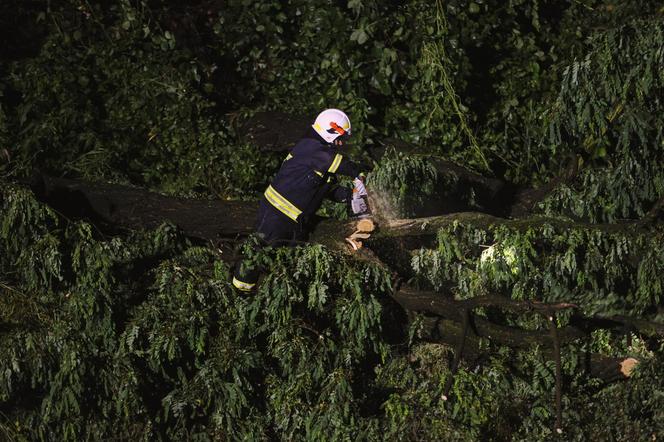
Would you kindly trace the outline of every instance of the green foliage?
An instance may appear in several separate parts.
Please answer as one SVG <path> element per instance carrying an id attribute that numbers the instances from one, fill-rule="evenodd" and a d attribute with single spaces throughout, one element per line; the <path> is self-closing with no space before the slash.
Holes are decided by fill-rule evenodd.
<path id="1" fill-rule="evenodd" d="M 22 175 L 37 167 L 55 172 L 135 183 L 168 192 L 194 192 L 240 198 L 257 195 L 280 163 L 278 158 L 239 141 L 235 120 L 248 112 L 273 109 L 312 116 L 324 106 L 344 107 L 352 116 L 355 138 L 373 145 L 385 136 L 395 136 L 418 145 L 422 150 L 519 182 L 536 182 L 557 175 L 569 152 L 585 145 L 587 169 L 576 186 L 587 196 L 598 195 L 598 204 L 583 208 L 574 206 L 593 198 L 567 196 L 564 189 L 544 205 L 549 213 L 574 213 L 592 219 L 611 219 L 641 214 L 644 206 L 661 194 L 662 179 L 653 167 L 661 158 L 658 116 L 661 75 L 660 33 L 656 6 L 634 1 L 608 6 L 599 1 L 565 2 L 530 0 L 428 3 L 414 0 L 396 7 L 375 1 L 352 1 L 346 6 L 305 2 L 229 2 L 222 7 L 159 5 L 127 0 L 111 6 L 68 2 L 38 15 L 48 30 L 39 55 L 4 67 L 5 93 L 20 98 L 0 100 L 9 152 L 13 159 L 12 175 Z M 639 154 L 644 138 L 654 141 Z M 648 167 L 640 160 L 656 155 Z M 639 53 L 649 54 L 642 64 Z"/>
<path id="2" fill-rule="evenodd" d="M 127 0 L 106 9 L 96 6 L 89 11 L 87 6 L 64 8 L 59 12 L 52 12 L 52 21 L 59 31 L 49 34 L 38 57 L 13 65 L 8 85 L 22 98 L 15 110 L 14 130 L 18 135 L 11 150 L 16 164 L 13 174 L 29 174 L 34 166 L 48 171 L 74 173 L 82 177 L 134 183 L 172 193 L 189 193 L 201 187 L 223 196 L 251 196 L 263 183 L 267 171 L 274 169 L 276 159 L 270 154 L 262 164 L 247 164 L 246 158 L 258 155 L 256 147 L 239 145 L 232 126 L 214 115 L 215 104 L 204 92 L 205 66 L 188 50 L 177 45 L 173 34 L 154 20 L 146 4 L 134 5 Z"/>
<path id="3" fill-rule="evenodd" d="M 209 248 L 190 247 L 169 224 L 153 232 L 139 232 L 127 238 L 98 239 L 89 224 L 65 224 L 23 190 L 10 187 L 3 191 L 2 226 L 13 226 L 17 212 L 29 215 L 13 235 L 2 235 L 1 283 L 3 328 L 0 340 L 4 353 L 0 396 L 8 414 L 3 427 L 19 436 L 45 440 L 112 437 L 172 439 L 227 437 L 257 439 L 276 432 L 286 438 L 350 438 L 357 431 L 356 424 L 376 431 L 371 421 L 358 422 L 357 417 L 370 394 L 370 386 L 357 381 L 371 375 L 369 360 L 386 361 L 390 350 L 382 339 L 381 308 L 377 295 L 389 291 L 385 274 L 376 267 L 356 268 L 351 261 L 340 259 L 319 246 L 264 251 L 256 258 L 272 269 L 255 297 L 241 298 L 229 286 L 229 271 Z M 13 272 L 17 257 L 36 260 L 34 250 L 43 250 L 45 238 L 50 238 L 47 249 L 55 253 L 57 285 L 37 271 Z M 8 307 L 25 304 L 20 310 Z"/>
<path id="4" fill-rule="evenodd" d="M 597 222 L 642 216 L 651 203 L 664 195 L 664 173 L 661 166 L 664 160 L 664 138 L 659 119 L 664 110 L 662 98 L 664 91 L 664 53 L 660 45 L 664 38 L 664 27 L 658 17 L 634 20 L 593 37 L 589 44 L 591 49 L 582 60 L 576 60 L 563 71 L 560 94 L 552 109 L 550 128 L 550 143 L 552 152 L 565 149 L 582 147 L 587 162 L 576 186 L 563 187 L 542 204 L 545 213 L 564 214 Z"/>
<path id="5" fill-rule="evenodd" d="M 355 0 L 347 2 L 269 1 L 189 2 L 126 0 L 107 5 L 69 0 L 47 6 L 16 2 L 18 22 L 2 21 L 5 34 L 24 25 L 35 41 L 13 54 L 4 47 L 0 61 L 0 179 L 28 176 L 35 168 L 54 174 L 129 183 L 169 193 L 252 199 L 262 190 L 284 157 L 243 142 L 241 120 L 259 109 L 312 116 L 328 105 L 349 111 L 358 145 L 381 145 L 390 136 L 418 145 L 408 154 L 390 150 L 367 179 L 388 216 L 412 216 L 430 197 L 443 196 L 451 178 L 437 173 L 433 158 L 443 158 L 519 184 L 536 185 L 557 175 L 569 158 L 576 158 L 581 174 L 558 188 L 538 207 L 544 214 L 599 222 L 641 217 L 664 193 L 662 120 L 663 66 L 661 4 L 637 1 L 467 0 L 386 2 Z M 230 270 L 211 249 L 192 245 L 172 226 L 108 238 L 88 223 L 66 221 L 23 188 L 0 181 L 0 436 L 12 440 L 357 440 L 552 439 L 554 369 L 545 350 L 513 351 L 483 343 L 484 358 L 475 365 L 461 365 L 448 399 L 441 398 L 449 375 L 450 348 L 435 344 L 395 345 L 387 339 L 390 275 L 371 265 L 346 258 L 319 246 L 263 250 L 253 258 L 267 270 L 256 295 L 240 296 L 228 285 Z M 440 230 L 436 246 L 409 255 L 414 283 L 452 290 L 458 299 L 493 293 L 515 299 L 575 302 L 586 314 L 633 315 L 661 322 L 663 242 L 660 230 L 626 233 L 620 228 L 586 228 L 550 218 L 539 227 L 512 226 L 477 228 L 461 223 Z M 608 332 L 594 332 L 589 342 L 566 345 L 563 354 L 565 434 L 569 440 L 647 440 L 662 427 L 662 349 L 635 337 L 634 343 Z M 642 362 L 631 381 L 603 387 L 580 371 L 586 350 L 612 355 L 638 354 Z M 500 323 L 539 331 L 545 324 L 536 315 L 511 315 L 484 308 L 480 313 Z M 338 205 L 322 211 L 340 216 Z"/>
<path id="6" fill-rule="evenodd" d="M 37 203 L 29 191 L 9 187 L 2 199 L 2 219 L 0 232 L 3 245 L 0 257 L 0 268 L 3 272 L 20 273 L 22 278 L 30 288 L 38 287 L 42 288 L 46 287 L 49 292 L 53 289 L 53 284 L 62 279 L 59 238 L 49 233 L 51 229 L 57 228 L 58 219 L 55 213 L 49 208 Z"/>
<path id="7" fill-rule="evenodd" d="M 21 98 L 10 110 L 10 132 L 16 155 L 16 174 L 26 173 L 36 166 L 55 172 L 127 181 L 171 192 L 188 192 L 192 189 L 242 198 L 259 190 L 278 164 L 274 158 L 250 166 L 243 159 L 256 157 L 256 149 L 241 144 L 233 130 L 235 117 L 249 110 L 272 109 L 313 116 L 323 107 L 343 107 L 352 117 L 355 137 L 370 145 L 383 136 L 396 136 L 419 145 L 422 149 L 482 170 L 509 165 L 508 175 L 520 181 L 530 180 L 535 165 L 545 175 L 547 151 L 534 152 L 533 142 L 541 134 L 539 118 L 548 104 L 542 100 L 558 86 L 559 76 L 554 66 L 565 65 L 578 37 L 569 38 L 567 27 L 556 33 L 561 21 L 573 30 L 590 12 L 577 2 L 566 3 L 558 15 L 541 12 L 560 8 L 559 2 L 529 0 L 472 2 L 458 1 L 431 4 L 415 0 L 398 6 L 372 1 L 350 2 L 347 7 L 301 1 L 229 2 L 222 7 L 182 6 L 125 0 L 111 7 L 70 1 L 39 15 L 50 28 L 39 55 L 9 66 L 9 88 Z"/>
<path id="8" fill-rule="evenodd" d="M 467 440 L 495 433 L 495 438 L 540 439 L 551 437 L 553 365 L 542 352 L 486 348 L 491 356 L 480 365 L 460 367 L 448 399 L 441 397 L 449 375 L 450 348 L 434 344 L 415 345 L 406 354 L 386 342 L 383 300 L 390 294 L 389 277 L 380 268 L 341 257 L 320 246 L 264 249 L 252 258 L 269 270 L 255 295 L 239 295 L 229 286 L 230 272 L 211 249 L 192 246 L 170 225 L 124 237 L 102 238 L 88 224 L 65 222 L 22 189 L 6 185 L 3 190 L 0 224 L 16 233 L 0 236 L 0 346 L 5 356 L 0 363 L 0 397 L 3 413 L 0 429 L 14 440 L 70 440 L 116 437 L 131 439 L 314 439 L 319 440 L 404 438 L 412 441 L 424 438 Z M 645 238 L 626 239 L 617 234 L 578 231 L 560 232 L 553 225 L 521 234 L 501 227 L 482 232 L 459 225 L 440 231 L 438 250 L 420 252 L 413 260 L 415 267 L 435 258 L 427 268 L 438 268 L 437 281 L 453 280 L 462 296 L 503 289 L 518 299 L 548 292 L 544 300 L 573 300 L 589 311 L 640 313 L 661 302 L 662 290 L 653 274 L 663 261 L 656 250 L 638 260 L 631 251 L 643 249 Z M 584 357 L 583 348 L 566 346 L 563 369 L 572 388 L 563 395 L 568 434 L 583 439 L 619 427 L 620 433 L 644 435 L 661 424 L 660 400 L 650 389 L 660 383 L 661 352 L 648 352 L 638 340 L 630 347 L 608 334 L 595 334 L 590 344 L 597 351 L 635 354 L 646 361 L 633 381 L 600 391 L 579 369 Z M 45 278 L 38 270 L 16 272 L 18 258 L 42 250 L 46 237 L 53 264 L 35 265 L 53 272 Z M 612 397 L 621 397 L 631 420 L 612 421 L 615 410 L 605 408 Z M 495 254 L 481 262 L 479 243 L 497 242 Z M 537 321 L 507 317 L 508 323 L 537 328 Z M 532 241 L 542 241 L 551 257 L 536 254 Z M 621 269 L 599 278 L 599 267 Z M 582 295 L 590 287 L 608 298 Z M 611 291 L 625 296 L 611 302 Z M 548 275 L 556 273 L 558 282 L 553 286 Z"/>
<path id="9" fill-rule="evenodd" d="M 2 104 L 2 100 L 4 93 L 4 85 L 2 79 L 0 79 L 0 177 L 4 177 L 7 173 L 8 168 L 8 164 L 11 160 L 8 147 L 9 141 L 9 131 L 6 113 Z"/>
<path id="10" fill-rule="evenodd" d="M 577 304 L 588 314 L 624 315 L 641 316 L 654 311 L 664 298 L 663 286 L 655 271 L 664 261 L 664 243 L 661 234 L 646 233 L 636 234 L 631 231 L 593 229 L 584 227 L 572 228 L 565 224 L 550 220 L 539 227 L 491 227 L 486 230 L 459 223 L 441 229 L 438 234 L 438 245 L 436 249 L 422 249 L 412 257 L 412 266 L 416 275 L 435 287 L 452 286 L 456 296 L 463 299 L 486 294 L 501 294 L 516 299 L 535 299 L 547 302 L 571 302 Z"/>
<path id="11" fill-rule="evenodd" d="M 611 414 L 618 417 L 611 428 L 594 422 L 581 431 L 587 438 L 598 437 L 607 440 L 622 440 L 628 438 L 634 440 L 651 440 L 659 436 L 664 425 L 664 397 L 661 393 L 664 389 L 664 385 L 661 349 L 658 356 L 642 364 L 636 372 L 633 380 L 636 385 L 616 384 L 597 393 L 591 407 L 581 407 L 577 408 L 574 400 L 569 406 L 576 408 L 581 414 L 579 421 L 583 422 L 591 414 Z"/>

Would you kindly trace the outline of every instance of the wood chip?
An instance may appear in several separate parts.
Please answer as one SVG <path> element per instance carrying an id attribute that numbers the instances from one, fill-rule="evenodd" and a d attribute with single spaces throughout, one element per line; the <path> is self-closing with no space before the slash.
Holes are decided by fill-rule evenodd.
<path id="1" fill-rule="evenodd" d="M 357 241 L 350 238 L 346 238 L 345 240 L 349 243 L 353 250 L 356 251 L 362 248 L 362 243 L 361 241 Z"/>

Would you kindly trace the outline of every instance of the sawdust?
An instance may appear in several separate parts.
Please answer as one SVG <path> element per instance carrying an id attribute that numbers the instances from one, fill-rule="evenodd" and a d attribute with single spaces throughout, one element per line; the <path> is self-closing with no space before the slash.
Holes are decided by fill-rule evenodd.
<path id="1" fill-rule="evenodd" d="M 388 196 L 379 190 L 368 189 L 369 201 L 369 205 L 373 216 L 379 224 L 389 224 L 390 221 L 400 218 L 397 208 L 393 206 Z"/>

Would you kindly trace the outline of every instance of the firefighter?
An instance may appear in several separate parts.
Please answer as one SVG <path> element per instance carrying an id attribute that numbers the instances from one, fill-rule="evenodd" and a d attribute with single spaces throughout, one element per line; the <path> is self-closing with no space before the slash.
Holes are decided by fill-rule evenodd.
<path id="1" fill-rule="evenodd" d="M 351 124 L 347 115 L 339 109 L 326 109 L 318 115 L 314 123 L 303 137 L 292 149 L 283 162 L 278 172 L 264 193 L 260 201 L 256 228 L 258 239 L 262 245 L 277 246 L 291 246 L 307 240 L 311 225 L 311 218 L 319 208 L 324 198 L 348 205 L 351 213 L 357 216 L 367 213 L 368 209 L 364 198 L 353 198 L 353 193 L 366 195 L 359 166 L 341 153 L 341 149 L 351 133 Z M 246 258 L 235 270 L 232 284 L 241 291 L 252 291 L 261 271 Z M 343 175 L 354 178 L 354 190 L 337 184 L 336 175 Z"/>

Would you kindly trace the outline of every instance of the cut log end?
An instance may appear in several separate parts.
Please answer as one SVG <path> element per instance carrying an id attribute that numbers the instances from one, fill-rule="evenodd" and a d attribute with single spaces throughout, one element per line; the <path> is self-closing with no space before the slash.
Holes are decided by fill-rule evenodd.
<path id="1" fill-rule="evenodd" d="M 620 370 L 622 374 L 626 377 L 631 377 L 636 366 L 637 366 L 639 362 L 637 359 L 633 358 L 629 357 L 631 358 L 627 358 L 620 363 Z"/>
<path id="2" fill-rule="evenodd" d="M 357 222 L 356 229 L 357 231 L 365 233 L 370 233 L 374 231 L 376 226 L 375 225 L 375 224 L 372 220 L 368 218 L 363 218 L 365 219 L 361 219 Z"/>
<path id="3" fill-rule="evenodd" d="M 372 220 L 368 218 L 358 220 L 355 227 L 355 230 L 349 237 L 345 238 L 346 242 L 350 245 L 353 251 L 356 251 L 363 247 L 363 242 L 361 241 L 367 240 L 375 229 L 375 224 Z"/>

